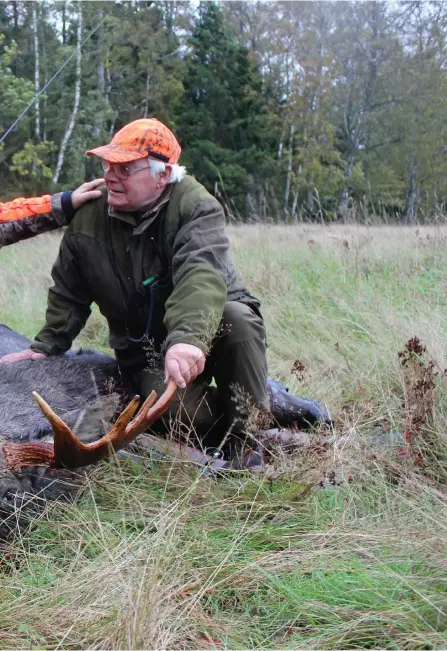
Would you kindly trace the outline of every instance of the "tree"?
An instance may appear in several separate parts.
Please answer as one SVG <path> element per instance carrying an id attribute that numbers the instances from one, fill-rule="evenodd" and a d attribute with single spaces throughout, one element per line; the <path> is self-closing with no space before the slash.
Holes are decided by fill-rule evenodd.
<path id="1" fill-rule="evenodd" d="M 221 9 L 215 3 L 201 3 L 199 18 L 190 41 L 190 54 L 186 57 L 185 98 L 178 118 L 180 139 L 185 146 L 184 159 L 187 165 L 206 186 L 212 192 L 222 200 L 231 215 L 236 211 L 253 212 L 260 206 L 255 193 L 262 194 L 262 183 L 264 174 L 271 163 L 271 154 L 275 140 L 272 136 L 272 123 L 269 124 L 267 104 L 262 93 L 262 81 L 258 70 L 247 49 L 236 44 L 226 29 Z"/>
<path id="2" fill-rule="evenodd" d="M 82 35 L 82 5 L 81 0 L 78 0 L 78 14 L 77 37 L 76 70 L 76 78 L 74 94 L 74 104 L 72 113 L 61 143 L 56 168 L 53 177 L 53 182 L 57 183 L 63 165 L 66 148 L 70 137 L 74 128 L 79 107 L 81 95 L 81 65 L 82 55 L 81 51 Z"/>

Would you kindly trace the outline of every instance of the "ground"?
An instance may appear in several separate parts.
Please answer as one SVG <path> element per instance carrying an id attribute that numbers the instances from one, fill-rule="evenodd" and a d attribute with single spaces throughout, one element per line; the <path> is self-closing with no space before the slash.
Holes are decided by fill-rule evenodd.
<path id="1" fill-rule="evenodd" d="M 247 226 L 230 229 L 239 274 L 262 300 L 269 333 L 269 362 L 272 375 L 286 381 L 294 392 L 326 401 L 336 419 L 331 446 L 314 445 L 289 456 L 276 452 L 265 474 L 236 473 L 216 479 L 184 464 L 148 459 L 145 466 L 123 461 L 99 467 L 75 505 L 52 505 L 38 523 L 4 550 L 1 569 L 0 648 L 211 648 L 334 649 L 338 648 L 439 649 L 447 647 L 446 541 L 446 441 L 447 401 L 445 387 L 446 347 L 447 228 L 329 227 L 300 225 L 292 227 Z M 30 337 L 43 320 L 50 265 L 57 252 L 58 236 L 50 234 L 0 251 L 0 290 L 1 320 Z M 99 315 L 94 312 L 81 341 L 107 349 L 106 329 Z M 376 446 L 383 436 L 397 444 Z M 427 350 L 414 346 L 416 336 Z M 371 439 L 371 447 L 356 444 Z"/>

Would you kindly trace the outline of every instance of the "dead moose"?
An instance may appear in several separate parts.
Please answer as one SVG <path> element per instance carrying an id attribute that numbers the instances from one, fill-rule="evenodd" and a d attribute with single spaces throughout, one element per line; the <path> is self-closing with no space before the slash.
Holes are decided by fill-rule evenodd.
<path id="1" fill-rule="evenodd" d="M 139 409 L 139 397 L 134 395 L 116 419 L 112 418 L 118 407 L 126 404 L 125 389 L 121 382 L 118 366 L 112 357 L 89 350 L 81 350 L 37 361 L 24 361 L 11 365 L 0 364 L 0 519 L 0 539 L 5 537 L 12 525 L 16 525 L 22 515 L 42 508 L 47 500 L 63 497 L 71 498 L 75 494 L 92 465 L 114 453 L 130 455 L 120 450 L 129 444 L 140 434 L 147 431 L 169 408 L 177 389 L 173 381 L 169 382 L 165 391 L 159 398 L 153 392 Z M 216 470 L 230 467 L 229 462 L 216 456 L 212 457 L 194 448 L 146 434 L 143 448 Z M 0 356 L 26 349 L 31 342 L 5 325 L 0 324 Z M 318 402 L 306 399 L 294 398 L 302 410 L 301 425 L 305 427 L 318 422 L 329 422 L 330 417 Z M 262 456 L 248 447 L 242 452 L 241 467 L 262 468 Z M 268 379 L 271 405 L 275 406 L 278 398 L 277 381 Z M 294 409 L 294 417 L 300 410 Z M 285 407 L 280 401 L 279 408 Z"/>
<path id="2" fill-rule="evenodd" d="M 110 420 L 117 405 L 117 393 L 111 393 L 111 388 L 122 390 L 117 364 L 113 358 L 93 351 L 81 350 L 39 361 L 26 361 L 9 365 L 0 364 L 0 515 L 2 519 L 0 526 L 0 538 L 5 537 L 11 527 L 8 518 L 15 522 L 17 516 L 11 517 L 19 502 L 21 507 L 25 501 L 34 508 L 46 500 L 63 496 L 70 497 L 78 490 L 81 473 L 72 470 L 93 464 L 126 446 L 139 434 L 149 428 L 168 408 L 177 389 L 171 381 L 159 401 L 153 392 L 137 412 L 140 397 L 135 396 L 108 430 L 104 431 L 105 421 Z M 31 342 L 5 325 L 0 324 L 0 356 L 25 349 Z M 80 433 L 82 442 L 74 432 Z"/>

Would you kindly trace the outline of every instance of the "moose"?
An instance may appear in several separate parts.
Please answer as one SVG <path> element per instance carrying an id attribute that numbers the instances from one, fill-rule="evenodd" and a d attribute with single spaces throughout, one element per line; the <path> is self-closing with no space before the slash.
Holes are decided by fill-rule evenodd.
<path id="1" fill-rule="evenodd" d="M 82 484 L 85 476 L 97 462 L 115 453 L 135 457 L 121 449 L 131 444 L 138 435 L 145 432 L 143 449 L 197 464 L 211 471 L 227 469 L 230 464 L 217 454 L 211 455 L 192 447 L 147 434 L 147 430 L 168 410 L 177 390 L 176 385 L 170 380 L 164 393 L 158 398 L 153 391 L 140 408 L 138 396 L 128 396 L 122 382 L 118 366 L 114 358 L 89 349 L 82 349 L 37 361 L 28 360 L 15 364 L 0 364 L 0 539 L 7 536 L 11 527 L 29 521 L 29 516 L 42 509 L 48 499 L 72 499 Z M 0 323 L 0 356 L 26 349 L 31 342 L 25 337 Z M 303 416 L 299 425 L 304 428 L 319 422 L 329 422 L 329 416 L 316 401 L 299 398 Z M 262 468 L 262 456 L 248 447 L 241 461 L 242 467 Z M 277 380 L 268 380 L 271 405 L 275 405 Z"/>
<path id="2" fill-rule="evenodd" d="M 139 405 L 139 399 L 136 395 L 109 430 L 105 431 L 123 396 L 118 367 L 113 358 L 94 351 L 82 350 L 36 362 L 26 361 L 10 365 L 0 364 L 0 516 L 2 520 L 0 527 L 0 538 L 5 538 L 17 520 L 17 506 L 21 507 L 21 523 L 28 522 L 29 514 L 41 509 L 46 500 L 72 497 L 78 490 L 88 467 L 128 444 L 140 433 L 147 429 L 168 408 L 177 388 L 171 382 L 159 400 L 152 393 L 132 420 Z M 0 324 L 0 356 L 22 350 L 29 345 L 30 341 L 7 326 Z M 193 450 L 193 460 L 206 464 L 207 456 Z M 156 437 L 151 437 L 153 444 Z"/>

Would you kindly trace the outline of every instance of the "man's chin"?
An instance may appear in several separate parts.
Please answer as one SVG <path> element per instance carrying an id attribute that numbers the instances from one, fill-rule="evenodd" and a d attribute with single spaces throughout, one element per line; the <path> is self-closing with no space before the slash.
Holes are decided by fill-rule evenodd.
<path id="1" fill-rule="evenodd" d="M 115 208 L 126 210 L 127 204 L 125 197 L 122 193 L 118 193 L 113 191 L 108 191 L 108 201 L 109 205 Z"/>

